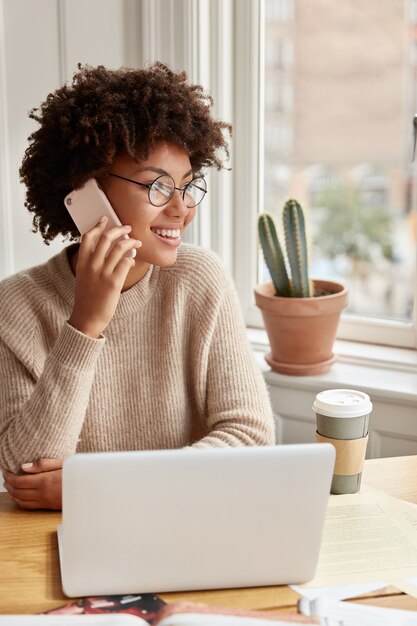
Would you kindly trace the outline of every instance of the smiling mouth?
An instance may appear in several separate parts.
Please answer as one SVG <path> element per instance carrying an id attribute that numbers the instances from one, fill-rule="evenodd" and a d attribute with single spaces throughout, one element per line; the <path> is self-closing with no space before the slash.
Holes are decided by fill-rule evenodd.
<path id="1" fill-rule="evenodd" d="M 153 232 L 161 237 L 169 239 L 178 239 L 180 236 L 180 229 L 165 229 L 153 228 L 151 227 L 152 232 Z"/>

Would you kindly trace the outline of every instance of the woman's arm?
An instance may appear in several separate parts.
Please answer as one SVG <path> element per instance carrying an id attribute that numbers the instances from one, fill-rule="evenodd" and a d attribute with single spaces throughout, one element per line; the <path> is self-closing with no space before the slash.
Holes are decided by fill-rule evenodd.
<path id="1" fill-rule="evenodd" d="M 271 406 L 265 383 L 248 342 L 245 327 L 234 287 L 230 281 L 226 279 L 225 292 L 219 307 L 215 326 L 211 336 L 209 347 L 206 392 L 207 427 L 209 431 L 205 437 L 193 445 L 196 447 L 211 447 L 245 445 L 266 445 L 275 443 L 275 428 Z"/>
<path id="2" fill-rule="evenodd" d="M 22 508 L 29 509 L 45 508 L 50 509 L 60 509 L 62 488 L 62 460 L 75 451 L 82 426 L 94 377 L 95 364 L 105 340 L 92 340 L 66 324 L 45 362 L 42 374 L 36 383 L 30 373 L 4 342 L 0 340 L 0 369 L 4 374 L 0 381 L 0 466 L 3 471 L 4 485 L 14 502 Z"/>
<path id="3" fill-rule="evenodd" d="M 36 381 L 25 366 L 0 338 L 0 370 L 3 374 L 0 378 L 0 467 L 19 473 L 22 463 L 32 462 L 42 458 L 53 458 L 62 459 L 75 451 L 84 420 L 95 372 L 95 365 L 105 342 L 103 338 L 98 340 L 90 338 L 65 323 L 63 328 L 53 348 L 46 358 L 40 378 Z"/>
<path id="4" fill-rule="evenodd" d="M 95 372 L 95 365 L 105 341 L 100 335 L 113 317 L 128 272 L 135 264 L 134 258 L 124 256 L 132 249 L 141 246 L 141 241 L 122 238 L 131 227 L 123 226 L 113 228 L 106 232 L 106 217 L 83 235 L 79 249 L 75 285 L 75 303 L 69 322 L 65 323 L 52 350 L 45 356 L 44 345 L 25 345 L 25 359 L 19 358 L 17 353 L 22 341 L 16 334 L 9 307 L 9 319 L 3 321 L 4 334 L 0 335 L 0 370 L 2 374 L 0 381 L 0 466 L 18 473 L 23 463 L 36 461 L 40 459 L 62 459 L 75 451 L 84 420 Z M 42 367 L 40 377 L 35 380 L 32 373 Z M 33 341 L 33 337 L 24 337 L 23 342 Z M 39 324 L 39 320 L 35 318 L 33 324 Z M 5 335 L 11 335 L 8 342 Z"/>

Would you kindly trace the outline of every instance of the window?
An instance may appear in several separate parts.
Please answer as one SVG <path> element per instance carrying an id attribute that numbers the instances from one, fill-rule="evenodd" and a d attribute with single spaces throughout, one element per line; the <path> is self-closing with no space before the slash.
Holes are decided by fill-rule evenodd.
<path id="1" fill-rule="evenodd" d="M 415 328 L 417 163 L 411 164 L 412 119 L 417 110 L 417 36 L 415 27 L 416 1 L 369 0 L 365 3 L 348 0 L 295 0 L 289 3 L 264 0 L 246 21 L 252 51 L 246 83 L 241 79 L 240 87 L 259 94 L 259 100 L 245 111 L 252 120 L 252 138 L 248 130 L 245 141 L 258 151 L 258 167 L 252 162 L 253 173 L 262 189 L 257 195 L 254 188 L 247 194 L 256 199 L 251 210 L 266 210 L 278 216 L 285 199 L 295 196 L 306 210 L 312 244 L 312 276 L 339 279 L 349 286 L 350 304 L 341 326 L 341 337 L 378 343 L 411 347 L 416 346 Z M 256 282 L 265 278 L 265 269 L 260 254 L 253 253 L 250 261 L 257 263 Z M 248 322 L 258 326 L 259 319 L 247 295 Z M 243 33 L 237 33 L 237 46 L 243 45 Z M 238 117 L 235 127 L 235 138 L 242 128 Z M 258 145 L 253 135 L 259 129 Z M 252 215 L 250 223 L 254 226 L 256 217 Z M 251 3 L 243 2 L 249 12 Z"/>

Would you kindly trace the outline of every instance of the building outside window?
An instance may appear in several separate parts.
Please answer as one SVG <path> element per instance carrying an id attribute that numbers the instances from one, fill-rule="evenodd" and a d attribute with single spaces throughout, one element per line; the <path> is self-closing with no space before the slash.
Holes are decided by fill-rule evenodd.
<path id="1" fill-rule="evenodd" d="M 416 3 L 409 0 L 313 0 L 295 0 L 288 2 L 265 0 L 263 21 L 260 28 L 265 51 L 262 108 L 264 131 L 264 191 L 263 208 L 278 217 L 283 204 L 288 197 L 296 197 L 306 210 L 312 243 L 311 260 L 313 277 L 339 279 L 350 287 L 350 302 L 347 319 L 366 318 L 371 325 L 373 321 L 393 321 L 408 328 L 412 325 L 416 276 L 416 186 L 417 164 L 411 162 L 413 116 L 417 111 L 417 44 Z M 265 268 L 259 256 L 258 280 L 265 279 Z"/>

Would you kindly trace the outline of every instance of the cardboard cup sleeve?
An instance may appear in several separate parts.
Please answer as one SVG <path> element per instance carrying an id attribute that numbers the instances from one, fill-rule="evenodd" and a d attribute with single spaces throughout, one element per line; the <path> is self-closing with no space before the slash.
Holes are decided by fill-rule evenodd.
<path id="1" fill-rule="evenodd" d="M 364 437 L 356 439 L 335 439 L 323 436 L 316 432 L 316 439 L 318 443 L 331 443 L 336 449 L 336 459 L 334 471 L 334 475 L 347 476 L 355 475 L 361 473 L 363 469 L 368 439 L 368 434 Z"/>

